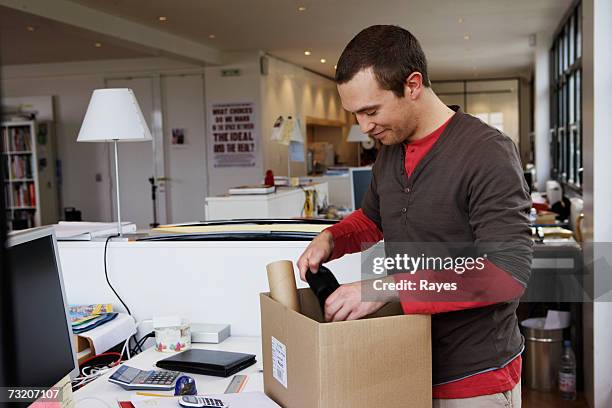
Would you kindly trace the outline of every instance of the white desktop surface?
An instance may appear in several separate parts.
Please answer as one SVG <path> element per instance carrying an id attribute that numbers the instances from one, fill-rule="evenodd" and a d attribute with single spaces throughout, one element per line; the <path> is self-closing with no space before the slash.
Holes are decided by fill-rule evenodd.
<path id="1" fill-rule="evenodd" d="M 236 374 L 248 375 L 248 380 L 242 392 L 258 391 L 263 392 L 263 381 L 261 343 L 261 337 L 235 337 L 231 336 L 220 344 L 212 344 L 196 343 L 192 344 L 192 348 L 228 351 L 255 354 L 258 362 Z M 116 367 L 74 393 L 74 399 L 77 408 L 90 408 L 105 407 L 104 402 L 113 408 L 118 406 L 116 401 L 125 401 L 136 395 L 136 391 L 128 391 L 115 384 L 109 382 L 108 379 L 118 367 Z M 198 395 L 223 394 L 233 375 L 226 378 L 185 373 L 195 379 Z M 177 353 L 166 353 L 158 352 L 153 348 L 149 348 L 123 364 L 143 370 L 159 369 L 153 364 L 159 360 L 175 355 Z M 171 391 L 144 391 L 140 392 L 171 395 Z"/>

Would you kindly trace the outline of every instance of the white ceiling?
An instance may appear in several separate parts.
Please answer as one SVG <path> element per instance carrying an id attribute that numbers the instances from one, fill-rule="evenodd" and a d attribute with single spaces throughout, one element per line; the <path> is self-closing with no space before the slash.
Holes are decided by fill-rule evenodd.
<path id="1" fill-rule="evenodd" d="M 555 29 L 572 0 L 379 0 L 273 0 L 70 0 L 76 3 L 199 42 L 222 51 L 261 50 L 328 76 L 333 76 L 335 64 L 346 43 L 360 30 L 372 24 L 397 24 L 408 29 L 419 38 L 428 58 L 431 78 L 442 79 L 520 75 L 529 71 L 532 61 L 533 48 L 529 46 L 529 36 L 533 33 Z M 34 41 L 23 34 L 31 34 L 18 26 L 24 22 L 13 17 L 9 20 L 17 25 L 10 41 L 2 41 L 3 63 L 20 63 L 24 60 L 42 62 L 46 59 L 92 59 L 102 55 L 102 49 L 96 49 L 91 46 L 95 33 L 75 29 L 79 35 L 58 23 L 51 25 L 47 33 Z M 134 51 L 109 46 L 104 52 L 118 58 L 146 56 L 142 50 Z M 54 47 L 75 41 L 75 45 L 60 53 L 48 51 L 52 43 Z M 18 52 L 6 50 L 21 42 Z M 0 24 L 4 25 L 2 15 L 7 11 L 0 8 Z M 162 23 L 158 20 L 158 16 L 166 16 L 168 20 Z M 306 11 L 298 12 L 298 6 L 306 6 Z M 310 50 L 313 55 L 305 56 L 303 50 Z M 87 38 L 80 45 L 79 34 Z M 3 26 L 0 33 L 4 38 L 6 30 Z M 320 58 L 327 59 L 326 65 L 319 62 Z M 72 35 L 71 39 L 61 38 Z"/>
<path id="2" fill-rule="evenodd" d="M 103 36 L 81 29 L 9 8 L 0 6 L 0 63 L 6 65 L 43 63 L 88 60 L 144 57 L 150 55 L 136 50 L 125 43 L 118 45 L 114 39 Z M 35 31 L 28 31 L 25 27 L 32 27 Z M 100 43 L 102 47 L 95 47 L 96 42 Z"/>

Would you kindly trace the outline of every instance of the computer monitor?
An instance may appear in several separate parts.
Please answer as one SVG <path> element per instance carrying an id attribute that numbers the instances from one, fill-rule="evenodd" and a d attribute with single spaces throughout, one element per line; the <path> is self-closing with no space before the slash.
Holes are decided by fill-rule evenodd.
<path id="1" fill-rule="evenodd" d="M 365 194 L 369 188 L 372 177 L 372 167 L 356 167 L 354 168 L 350 168 L 349 173 L 350 173 L 351 195 L 351 202 L 353 210 L 356 210 L 360 208 Z"/>
<path id="2" fill-rule="evenodd" d="M 5 254 L 8 268 L 3 268 L 2 272 L 8 287 L 8 309 L 4 314 L 10 321 L 10 327 L 2 334 L 5 348 L 4 362 L 8 367 L 3 386 L 47 388 L 52 387 L 67 375 L 76 376 L 79 372 L 59 259 L 56 239 L 52 228 L 46 227 L 9 234 Z"/>

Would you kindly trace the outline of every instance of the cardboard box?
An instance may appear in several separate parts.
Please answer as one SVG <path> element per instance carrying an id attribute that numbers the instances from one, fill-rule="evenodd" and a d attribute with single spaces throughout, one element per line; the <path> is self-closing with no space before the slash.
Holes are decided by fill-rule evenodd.
<path id="1" fill-rule="evenodd" d="M 354 408 L 365 407 L 406 408 L 432 407 L 431 321 L 428 315 L 403 315 L 399 304 L 389 304 L 370 318 L 346 322 L 322 323 L 322 314 L 317 300 L 310 288 L 298 290 L 302 313 L 298 313 L 274 301 L 267 292 L 260 295 L 264 376 L 264 392 L 284 408 Z"/>
<path id="2" fill-rule="evenodd" d="M 79 364 L 80 364 L 87 359 L 95 355 L 95 352 L 93 344 L 91 340 L 87 338 L 78 335 L 74 335 L 74 344 L 76 348 L 77 358 Z"/>

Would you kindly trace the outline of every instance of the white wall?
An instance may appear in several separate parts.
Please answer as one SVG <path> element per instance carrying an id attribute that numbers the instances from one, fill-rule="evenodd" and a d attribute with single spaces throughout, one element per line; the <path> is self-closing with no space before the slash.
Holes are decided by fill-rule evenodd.
<path id="1" fill-rule="evenodd" d="M 347 123 L 347 116 L 342 107 L 335 83 L 331 80 L 303 69 L 295 65 L 267 56 L 268 64 L 268 74 L 263 77 L 261 87 L 263 109 L 262 116 L 262 129 L 264 139 L 269 139 L 274 121 L 280 114 L 284 117 L 290 116 L 301 118 L 302 132 L 306 140 L 306 124 L 304 119 L 308 116 L 320 119 L 337 120 Z M 287 175 L 287 146 L 266 141 L 264 155 L 265 169 L 271 168 L 275 175 Z M 306 163 L 293 162 L 291 172 L 292 176 L 306 175 Z"/>
<path id="2" fill-rule="evenodd" d="M 227 192 L 228 188 L 235 186 L 261 183 L 264 177 L 263 154 L 263 145 L 266 138 L 261 129 L 261 109 L 259 52 L 237 53 L 226 54 L 225 65 L 220 67 L 206 67 L 205 72 L 205 83 L 206 109 L 210 111 L 210 106 L 215 103 L 246 102 L 254 102 L 256 111 L 254 116 L 258 122 L 256 132 L 259 139 L 258 149 L 255 153 L 258 157 L 258 166 L 252 167 L 213 168 L 212 159 L 209 153 L 208 159 L 211 163 L 208 176 L 209 184 L 209 195 L 219 195 Z M 222 69 L 240 69 L 240 76 L 222 77 Z M 207 128 L 207 133 L 210 141 L 210 132 Z"/>
<path id="3" fill-rule="evenodd" d="M 601 245 L 609 245 L 612 240 L 612 185 L 609 178 L 612 173 L 612 163 L 610 156 L 612 149 L 612 116 L 609 109 L 612 104 L 612 72 L 609 68 L 612 64 L 612 25 L 612 3 L 608 0 L 583 0 L 583 126 L 584 176 L 583 195 L 585 206 L 585 228 L 588 240 Z M 590 370 L 585 386 L 588 399 L 591 407 L 602 408 L 612 406 L 612 323 L 612 297 L 609 293 L 595 301 L 592 305 L 585 305 L 585 361 L 585 371 Z M 610 287 L 609 270 L 596 266 L 593 286 L 598 289 Z M 606 259 L 611 264 L 610 254 L 595 248 L 594 259 Z"/>
<path id="4" fill-rule="evenodd" d="M 1 72 L 3 97 L 54 95 L 58 156 L 61 160 L 63 181 L 61 191 L 64 206 L 74 206 L 82 211 L 85 220 L 112 221 L 112 198 L 109 146 L 105 144 L 91 143 L 75 143 L 93 89 L 104 87 L 105 79 L 161 75 L 165 75 L 164 87 L 175 109 L 170 111 L 169 123 L 184 123 L 183 127 L 188 127 L 193 143 L 187 155 L 172 151 L 169 155 L 166 165 L 170 173 L 177 175 L 180 183 L 176 192 L 181 195 L 182 200 L 169 215 L 170 220 L 190 220 L 203 218 L 203 204 L 197 209 L 195 203 L 203 203 L 204 192 L 194 186 L 205 184 L 205 157 L 203 153 L 204 133 L 203 91 L 201 86 L 185 86 L 185 80 L 169 79 L 181 74 L 202 74 L 203 68 L 181 62 L 160 58 L 26 65 L 22 66 L 3 66 Z M 151 204 L 149 199 L 144 205 L 148 212 Z M 193 114 L 200 110 L 200 115 L 193 120 Z M 199 160 L 190 155 L 202 154 Z M 101 175 L 101 181 L 96 181 L 96 175 Z M 199 209 L 202 215 L 198 217 Z"/>
<path id="5" fill-rule="evenodd" d="M 535 70 L 534 89 L 535 87 L 534 105 L 535 158 L 537 185 L 537 190 L 544 191 L 545 187 L 545 183 L 550 177 L 550 148 L 549 139 L 550 119 L 549 66 L 549 50 L 552 41 L 550 34 L 541 32 L 536 35 Z"/>
<path id="6" fill-rule="evenodd" d="M 102 76 L 89 74 L 73 76 L 35 76 L 25 77 L 17 75 L 20 67 L 4 67 L 2 75 L 2 93 L 7 96 L 21 96 L 54 95 L 58 156 L 61 160 L 62 185 L 61 190 L 63 206 L 74 206 L 81 210 L 85 219 L 110 221 L 110 202 L 107 198 L 109 189 L 106 146 L 102 144 L 86 143 L 76 144 L 77 135 L 89 101 L 91 90 L 105 86 Z M 95 182 L 96 173 L 104 176 L 101 182 Z"/>

